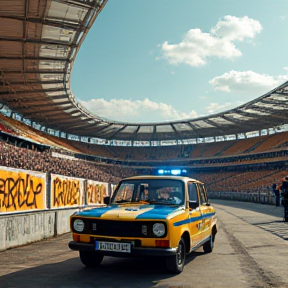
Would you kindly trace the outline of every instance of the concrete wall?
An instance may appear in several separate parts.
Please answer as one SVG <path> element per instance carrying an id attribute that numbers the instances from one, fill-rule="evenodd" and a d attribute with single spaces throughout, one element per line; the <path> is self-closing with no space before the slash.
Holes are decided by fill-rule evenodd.
<path id="1" fill-rule="evenodd" d="M 69 222 L 69 217 L 80 209 L 75 209 L 55 210 L 43 211 L 28 213 L 23 213 L 4 215 L 2 214 L 0 218 L 0 251 L 2 251 L 10 248 L 27 244 L 33 242 L 41 240 L 58 235 L 66 233 L 70 231 Z"/>
<path id="2" fill-rule="evenodd" d="M 95 207 L 103 206 L 103 198 L 111 193 L 111 185 L 107 183 L 53 174 L 39 172 L 3 166 L 0 167 L 0 251 L 19 246 L 69 232 L 69 217 L 77 211 L 84 209 L 89 209 Z"/>

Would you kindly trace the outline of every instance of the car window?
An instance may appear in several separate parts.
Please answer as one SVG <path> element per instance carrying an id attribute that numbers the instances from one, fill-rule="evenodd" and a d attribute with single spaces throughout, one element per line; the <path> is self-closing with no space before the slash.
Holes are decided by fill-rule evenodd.
<path id="1" fill-rule="evenodd" d="M 123 181 L 120 185 L 114 192 L 112 199 L 112 204 L 123 203 L 136 202 L 147 202 L 155 204 L 159 204 L 164 203 L 168 205 L 171 204 L 184 204 L 184 185 L 183 181 L 178 180 L 166 179 L 134 179 L 127 181 Z"/>
<path id="2" fill-rule="evenodd" d="M 200 201 L 201 204 L 207 203 L 207 198 L 205 190 L 203 185 L 202 184 L 198 184 L 199 189 Z"/>
<path id="3" fill-rule="evenodd" d="M 197 189 L 196 184 L 194 183 L 188 183 L 188 189 L 189 201 L 196 203 L 198 202 Z"/>
<path id="4" fill-rule="evenodd" d="M 114 201 L 119 203 L 120 202 L 131 202 L 132 200 L 133 195 L 134 185 L 130 183 L 122 183 L 117 192 L 115 195 Z"/>

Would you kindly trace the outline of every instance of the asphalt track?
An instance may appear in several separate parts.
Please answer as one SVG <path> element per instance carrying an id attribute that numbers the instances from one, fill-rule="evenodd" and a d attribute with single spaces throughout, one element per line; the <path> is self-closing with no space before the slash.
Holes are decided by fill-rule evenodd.
<path id="1" fill-rule="evenodd" d="M 218 232 L 216 238 L 215 247 L 212 253 L 204 254 L 201 248 L 187 256 L 185 268 L 181 274 L 175 275 L 167 273 L 163 261 L 157 258 L 133 259 L 106 257 L 99 268 L 88 269 L 83 266 L 78 258 L 78 253 L 69 249 L 67 245 L 71 238 L 70 233 L 54 238 L 5 251 L 0 253 L 0 288 L 16 287 L 28 288 L 41 287 L 74 288 L 123 287 L 127 288 L 146 287 L 176 288 L 180 287 L 213 288 L 245 288 L 249 287 L 256 288 L 288 288 L 288 223 L 283 221 L 283 207 L 278 207 L 267 205 L 219 200 L 212 200 L 218 216 Z"/>

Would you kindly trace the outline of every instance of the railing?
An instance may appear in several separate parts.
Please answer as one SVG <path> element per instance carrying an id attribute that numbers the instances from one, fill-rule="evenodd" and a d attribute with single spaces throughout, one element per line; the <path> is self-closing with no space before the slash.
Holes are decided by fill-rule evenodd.
<path id="1" fill-rule="evenodd" d="M 209 196 L 210 199 L 221 199 L 239 201 L 249 202 L 265 204 L 274 205 L 276 204 L 276 200 L 274 194 L 270 191 L 265 192 L 261 191 L 257 192 L 228 192 L 222 191 L 224 192 L 209 192 L 208 196 Z"/>

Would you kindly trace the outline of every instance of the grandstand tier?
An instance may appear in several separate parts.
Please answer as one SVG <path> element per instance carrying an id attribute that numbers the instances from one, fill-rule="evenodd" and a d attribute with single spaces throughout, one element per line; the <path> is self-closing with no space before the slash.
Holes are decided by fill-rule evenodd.
<path id="1" fill-rule="evenodd" d="M 84 1 L 80 0 L 66 1 L 62 0 L 40 1 L 36 0 L 18 1 L 0 1 L 0 101 L 2 109 L 11 115 L 15 115 L 22 120 L 27 120 L 38 125 L 47 132 L 48 128 L 58 133 L 62 132 L 77 137 L 97 138 L 111 140 L 150 142 L 175 141 L 200 138 L 205 142 L 206 138 L 223 137 L 267 129 L 281 125 L 287 124 L 288 108 L 288 81 L 252 101 L 231 110 L 205 117 L 160 123 L 126 123 L 105 119 L 93 114 L 77 102 L 70 88 L 70 78 L 72 69 L 77 53 L 90 29 L 100 12 L 105 14 L 105 6 L 108 0 Z"/>

